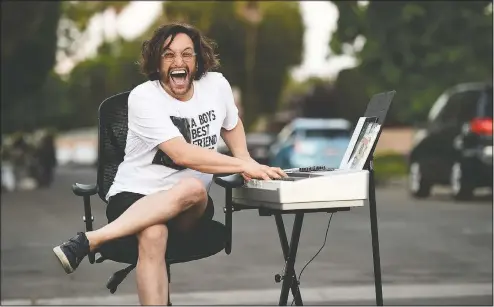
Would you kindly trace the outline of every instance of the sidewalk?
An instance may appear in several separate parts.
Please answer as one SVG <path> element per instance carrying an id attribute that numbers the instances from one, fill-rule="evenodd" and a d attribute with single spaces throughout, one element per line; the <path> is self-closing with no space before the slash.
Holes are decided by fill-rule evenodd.
<path id="1" fill-rule="evenodd" d="M 447 299 L 470 297 L 490 297 L 492 301 L 492 283 L 467 283 L 465 284 L 415 284 L 393 285 L 383 285 L 383 300 L 400 300 Z M 174 305 L 277 305 L 280 293 L 280 289 L 271 289 L 203 292 L 181 293 L 171 293 L 171 300 Z M 304 288 L 302 284 L 301 291 L 302 298 L 305 303 L 318 304 L 349 304 L 362 301 L 375 303 L 375 291 L 373 285 L 337 287 Z M 97 297 L 76 297 L 30 300 L 22 299 L 1 301 L 2 306 L 12 305 L 139 305 L 136 295 L 117 295 Z M 291 294 L 287 303 L 291 305 Z"/>

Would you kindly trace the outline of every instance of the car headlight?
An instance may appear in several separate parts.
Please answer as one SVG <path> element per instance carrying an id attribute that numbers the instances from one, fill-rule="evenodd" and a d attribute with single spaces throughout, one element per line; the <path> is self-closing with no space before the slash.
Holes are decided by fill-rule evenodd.
<path id="1" fill-rule="evenodd" d="M 493 146 L 488 146 L 484 147 L 483 151 L 483 155 L 487 157 L 492 157 L 493 153 Z"/>

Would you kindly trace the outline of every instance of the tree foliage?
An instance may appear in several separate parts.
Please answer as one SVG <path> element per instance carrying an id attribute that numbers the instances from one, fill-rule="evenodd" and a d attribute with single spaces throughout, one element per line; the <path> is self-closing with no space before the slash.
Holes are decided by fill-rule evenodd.
<path id="1" fill-rule="evenodd" d="M 73 118 L 72 127 L 84 127 L 97 125 L 97 110 L 102 101 L 107 98 L 118 93 L 131 90 L 139 84 L 145 81 L 145 77 L 140 73 L 137 63 L 140 52 L 140 43 L 137 41 L 127 41 L 119 39 L 111 42 L 105 42 L 98 50 L 97 56 L 87 59 L 80 63 L 74 68 L 65 84 L 67 95 L 67 100 L 69 117 Z"/>
<path id="2" fill-rule="evenodd" d="M 279 98 L 283 87 L 289 76 L 290 69 L 295 66 L 301 64 L 303 52 L 303 44 L 304 26 L 297 2 L 264 2 L 264 22 L 260 23 L 259 42 L 256 50 L 257 54 L 255 66 L 255 83 L 260 95 L 259 100 L 262 112 L 269 114 L 274 112 L 278 106 Z"/>
<path id="3" fill-rule="evenodd" d="M 352 49 L 357 38 L 364 37 L 366 42 L 361 50 L 353 50 L 360 64 L 356 69 L 365 80 L 365 94 L 369 96 L 377 92 L 396 88 L 397 94 L 390 116 L 399 122 L 410 122 L 422 119 L 438 95 L 448 87 L 462 82 L 485 81 L 492 78 L 492 38 L 492 10 L 487 10 L 487 5 L 492 5 L 491 1 L 460 1 L 456 2 L 438 1 L 369 1 L 365 7 L 357 1 L 332 1 L 337 7 L 339 11 L 338 27 L 331 40 L 330 46 L 334 53 L 339 54 Z"/>
<path id="4" fill-rule="evenodd" d="M 59 26 L 58 31 L 60 37 L 58 47 L 59 47 L 59 51 L 69 57 L 73 56 L 87 41 L 87 37 L 84 35 L 92 18 L 98 14 L 110 9 L 114 10 L 115 14 L 119 14 L 131 1 L 62 1 L 61 4 L 62 13 Z"/>
<path id="5" fill-rule="evenodd" d="M 56 32 L 60 15 L 60 2 L 10 1 L 1 2 L 2 31 L 1 60 L 2 64 L 1 73 L 2 131 L 7 132 L 13 130 L 15 126 L 22 127 L 30 124 L 24 115 L 36 101 L 35 96 L 45 81 L 46 76 L 54 66 L 57 40 Z M 13 117 L 12 114 L 18 114 L 18 117 Z"/>
<path id="6" fill-rule="evenodd" d="M 300 82 L 291 81 L 285 88 L 283 92 L 283 101 L 282 110 L 295 112 L 298 116 L 313 118 L 343 118 L 355 123 L 358 118 L 364 113 L 368 99 L 364 92 L 365 83 L 362 77 L 355 68 L 340 71 L 337 81 L 333 82 L 325 78 L 312 77 Z M 292 118 L 283 118 L 284 122 Z"/>
<path id="7" fill-rule="evenodd" d="M 56 120 L 59 126 L 67 127 L 71 120 L 65 120 L 64 116 L 70 113 L 70 100 L 66 97 L 69 85 L 53 72 L 58 47 L 64 47 L 64 51 L 72 51 L 77 49 L 83 41 L 77 41 L 85 30 L 92 16 L 109 8 L 113 8 L 118 12 L 130 1 L 95 1 L 91 2 L 77 1 L 3 1 L 1 5 L 2 27 L 2 83 L 1 87 L 2 113 L 2 132 L 7 133 L 17 130 L 30 130 L 43 125 L 53 124 Z M 67 21 L 61 25 L 60 20 Z M 61 41 L 66 43 L 60 45 Z"/>
<path id="8" fill-rule="evenodd" d="M 91 19 L 95 14 L 103 12 L 110 8 L 115 10 L 117 14 L 121 12 L 129 3 L 131 1 L 63 1 L 62 3 L 63 17 L 72 20 L 74 25 L 76 26 L 79 31 L 85 31 Z"/>

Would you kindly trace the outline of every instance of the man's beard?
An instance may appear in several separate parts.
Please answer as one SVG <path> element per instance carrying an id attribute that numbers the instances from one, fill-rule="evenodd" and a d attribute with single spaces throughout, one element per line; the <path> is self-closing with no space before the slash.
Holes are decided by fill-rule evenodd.
<path id="1" fill-rule="evenodd" d="M 189 71 L 189 67 L 175 68 L 175 67 L 169 69 L 164 77 L 161 78 L 164 86 L 173 94 L 177 96 L 181 96 L 186 94 L 191 89 L 192 85 L 195 75 L 196 71 Z M 185 78 L 172 77 L 171 72 L 178 69 L 183 69 L 187 72 Z"/>

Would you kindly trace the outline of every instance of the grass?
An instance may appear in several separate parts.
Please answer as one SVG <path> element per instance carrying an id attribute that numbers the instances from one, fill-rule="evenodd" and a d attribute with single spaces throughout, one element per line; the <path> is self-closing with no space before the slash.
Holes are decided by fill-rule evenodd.
<path id="1" fill-rule="evenodd" d="M 384 183 L 392 179 L 401 178 L 407 175 L 407 161 L 406 156 L 398 153 L 392 152 L 387 152 L 385 153 L 381 153 L 374 157 L 374 163 L 375 177 L 376 183 Z"/>

